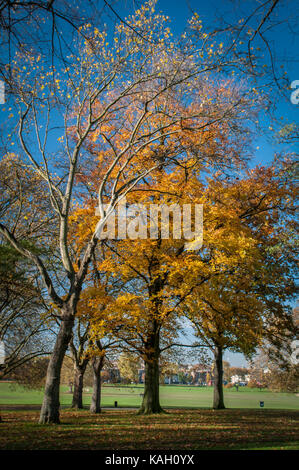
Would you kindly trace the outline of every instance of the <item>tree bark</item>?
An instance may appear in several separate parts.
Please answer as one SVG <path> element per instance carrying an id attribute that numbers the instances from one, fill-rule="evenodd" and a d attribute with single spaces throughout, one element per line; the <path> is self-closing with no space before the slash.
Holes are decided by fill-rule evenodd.
<path id="1" fill-rule="evenodd" d="M 60 423 L 59 414 L 60 404 L 59 397 L 60 379 L 62 363 L 71 337 L 74 320 L 74 315 L 67 315 L 63 315 L 60 327 L 49 363 L 47 371 L 45 390 L 42 407 L 41 409 L 39 422 L 40 424 L 51 423 Z"/>
<path id="2" fill-rule="evenodd" d="M 154 414 L 161 413 L 164 411 L 160 405 L 159 396 L 159 357 L 160 353 L 159 344 L 159 332 L 157 327 L 154 327 L 154 331 L 149 337 L 146 345 L 146 349 L 148 352 L 145 358 L 145 379 L 143 400 L 140 408 L 137 414 Z"/>
<path id="3" fill-rule="evenodd" d="M 74 387 L 72 403 L 71 408 L 83 409 L 83 379 L 86 367 L 80 367 L 76 365 L 75 364 L 74 379 Z"/>
<path id="4" fill-rule="evenodd" d="M 223 388 L 223 351 L 220 346 L 216 345 L 214 351 L 215 362 L 214 377 L 214 388 L 213 405 L 213 409 L 225 409 L 224 401 Z"/>
<path id="5" fill-rule="evenodd" d="M 92 362 L 93 374 L 93 391 L 91 400 L 90 411 L 92 413 L 101 413 L 101 371 L 103 367 L 104 363 L 104 356 L 99 356 L 101 357 L 97 357 L 93 358 Z"/>
<path id="6" fill-rule="evenodd" d="M 80 322 L 78 319 L 77 332 L 77 340 L 80 342 L 76 349 L 73 336 L 70 341 L 69 346 L 74 365 L 74 372 L 73 383 L 74 387 L 72 403 L 72 408 L 83 409 L 83 388 L 84 376 L 89 360 L 88 355 L 87 357 L 84 350 L 84 346 L 88 339 L 88 331 L 89 327 L 88 325 L 82 337 L 80 330 Z"/>

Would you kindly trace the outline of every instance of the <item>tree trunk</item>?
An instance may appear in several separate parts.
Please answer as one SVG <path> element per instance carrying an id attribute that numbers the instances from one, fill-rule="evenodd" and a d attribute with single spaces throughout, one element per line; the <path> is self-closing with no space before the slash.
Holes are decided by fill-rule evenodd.
<path id="1" fill-rule="evenodd" d="M 60 377 L 63 360 L 71 337 L 74 320 L 74 315 L 65 315 L 62 319 L 59 331 L 56 340 L 53 352 L 50 359 L 47 371 L 45 390 L 42 407 L 41 409 L 39 422 L 40 424 L 51 423 L 60 423 L 59 414 L 60 404 L 59 399 Z"/>
<path id="2" fill-rule="evenodd" d="M 156 327 L 153 333 L 149 336 L 148 341 L 146 346 L 146 350 L 149 351 L 145 359 L 145 380 L 143 400 L 140 408 L 137 414 L 154 414 L 164 412 L 160 405 L 159 396 L 159 357 L 160 353 L 159 344 L 159 333 Z"/>
<path id="3" fill-rule="evenodd" d="M 72 403 L 71 408 L 83 409 L 83 380 L 85 369 L 85 368 L 76 366 L 75 364 L 74 381 L 74 387 Z"/>
<path id="4" fill-rule="evenodd" d="M 93 374 L 93 391 L 91 400 L 90 411 L 92 413 L 100 413 L 101 411 L 101 371 L 103 367 L 104 363 L 104 356 L 99 356 L 101 357 L 97 357 L 93 358 L 92 362 Z"/>
<path id="5" fill-rule="evenodd" d="M 223 352 L 221 346 L 216 346 L 214 352 L 215 361 L 214 378 L 214 390 L 213 405 L 213 409 L 225 409 L 223 391 Z"/>

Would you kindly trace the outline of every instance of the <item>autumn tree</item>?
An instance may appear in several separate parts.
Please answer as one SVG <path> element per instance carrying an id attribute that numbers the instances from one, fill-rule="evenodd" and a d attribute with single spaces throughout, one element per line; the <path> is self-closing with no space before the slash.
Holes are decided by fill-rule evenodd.
<path id="1" fill-rule="evenodd" d="M 178 372 L 178 364 L 167 361 L 160 358 L 159 368 L 160 376 L 160 382 L 161 384 L 165 383 L 165 380 L 168 379 L 168 383 L 171 384 L 172 382 L 172 376 L 177 374 Z"/>
<path id="2" fill-rule="evenodd" d="M 66 385 L 69 387 L 69 393 L 73 394 L 73 390 L 74 370 L 74 363 L 72 358 L 67 354 L 66 354 L 64 358 L 61 370 L 61 384 Z"/>
<path id="3" fill-rule="evenodd" d="M 199 259 L 197 255 L 185 248 L 186 238 L 162 237 L 159 231 L 156 240 L 138 238 L 137 230 L 133 240 L 106 241 L 108 253 L 105 259 L 98 261 L 98 270 L 114 276 L 120 276 L 122 283 L 121 292 L 114 294 L 108 302 L 108 316 L 104 321 L 112 328 L 111 332 L 124 342 L 129 351 L 136 351 L 145 362 L 145 391 L 140 413 L 158 413 L 162 411 L 159 401 L 159 362 L 161 353 L 175 345 L 179 330 L 178 307 L 196 286 L 219 274 L 217 268 L 212 272 L 206 268 L 206 259 Z M 190 200 L 203 202 L 202 187 L 195 174 L 186 181 L 186 172 L 179 168 L 170 173 L 160 170 L 155 174 L 157 186 L 151 185 L 149 194 L 147 185 L 131 194 L 129 201 L 134 201 L 137 197 L 139 202 L 163 203 L 172 204 L 176 202 L 182 203 Z M 103 318 L 99 310 L 98 317 L 98 327 L 96 313 L 94 319 L 94 329 L 100 329 L 103 324 Z M 89 214 L 87 207 L 86 211 L 77 211 L 81 221 L 88 225 L 87 219 L 83 222 L 82 214 Z M 134 230 L 138 228 L 134 224 Z"/>
<path id="4" fill-rule="evenodd" d="M 53 220 L 58 225 L 52 235 L 57 245 L 57 262 L 60 266 L 60 277 L 58 285 L 48 268 L 48 259 L 21 245 L 19 235 L 4 220 L 0 226 L 1 234 L 21 255 L 27 257 L 36 267 L 47 290 L 47 295 L 60 311 L 60 328 L 49 365 L 40 422 L 59 422 L 59 386 L 61 365 L 71 337 L 77 306 L 90 262 L 98 242 L 99 234 L 110 212 L 127 193 L 145 176 L 161 163 L 154 160 L 145 160 L 140 157 L 148 146 L 162 138 L 166 146 L 169 135 L 179 131 L 190 114 L 185 106 L 176 105 L 168 112 L 159 104 L 167 101 L 175 91 L 185 105 L 189 98 L 189 84 L 192 89 L 192 77 L 217 68 L 218 64 L 207 53 L 205 60 L 201 56 L 202 52 L 191 46 L 189 39 L 183 38 L 178 42 L 172 39 L 164 17 L 156 14 L 151 4 L 145 4 L 139 11 L 116 27 L 113 38 L 107 38 L 106 33 L 86 26 L 84 30 L 93 36 L 92 46 L 82 35 L 78 42 L 76 52 L 70 55 L 68 67 L 55 71 L 55 86 L 52 79 L 54 70 L 45 71 L 42 57 L 17 55 L 12 61 L 11 74 L 16 90 L 15 96 L 18 131 L 18 141 L 20 152 L 30 163 L 32 169 L 45 183 L 48 189 L 47 201 L 51 204 Z M 94 139 L 100 139 L 103 151 L 109 150 L 112 154 L 111 164 L 102 163 L 102 176 L 97 186 L 100 219 L 83 248 L 79 259 L 74 259 L 68 240 L 69 217 L 82 187 L 78 178 L 84 166 L 94 158 L 86 144 Z M 212 115 L 199 124 L 205 129 L 214 121 Z M 134 108 L 131 118 L 127 120 L 127 108 L 129 104 Z M 53 128 L 61 129 L 49 143 Z M 237 103 L 230 103 L 229 108 L 234 107 Z M 11 127 L 16 124 L 11 117 Z M 13 132 L 8 132 L 10 140 Z M 135 171 L 127 173 L 130 168 Z"/>
<path id="5" fill-rule="evenodd" d="M 1 238 L 0 245 L 0 339 L 5 345 L 5 362 L 1 366 L 1 376 L 9 374 L 16 368 L 21 371 L 20 366 L 24 366 L 25 362 L 48 353 L 51 349 L 51 342 L 52 336 L 46 325 L 49 315 L 49 309 L 43 298 L 42 291 L 43 287 L 40 283 L 36 273 L 26 258 L 17 250 Z M 16 155 L 10 154 L 0 162 L 0 186 L 1 190 L 0 205 L 1 219 L 6 222 L 12 232 L 19 237 L 23 248 L 29 248 L 36 253 L 50 252 L 50 247 L 44 244 L 49 231 L 54 227 L 50 220 L 50 213 L 48 205 L 42 201 L 45 194 L 45 188 L 42 181 L 37 177 L 29 166 L 24 165 Z M 39 201 L 41 205 L 38 217 L 34 207 L 34 201 Z"/>
<path id="6" fill-rule="evenodd" d="M 277 162 L 268 168 L 258 168 L 249 172 L 248 176 L 238 181 L 211 182 L 208 190 L 213 202 L 212 206 L 216 231 L 214 240 L 209 247 L 207 235 L 205 249 L 210 251 L 212 246 L 222 254 L 226 251 L 227 260 L 218 258 L 226 271 L 194 291 L 192 298 L 188 298 L 188 317 L 194 323 L 196 335 L 211 348 L 215 357 L 214 390 L 214 408 L 224 408 L 222 380 L 223 380 L 223 351 L 227 348 L 238 351 L 250 356 L 263 341 L 281 344 L 286 329 L 291 327 L 291 319 L 287 305 L 295 294 L 294 275 L 295 265 L 293 235 L 294 225 L 294 182 L 288 178 L 288 167 L 293 164 L 288 161 L 281 164 Z M 226 222 L 221 218 L 225 206 Z M 234 238 L 239 246 L 238 251 L 234 245 Z M 287 227 L 283 233 L 281 227 Z M 212 192 L 217 188 L 214 197 Z"/>
<path id="7" fill-rule="evenodd" d="M 14 249 L 4 244 L 0 244 L 0 252 L 1 256 L 0 269 L 0 341 L 4 345 L 5 355 L 5 360 L 0 366 L 0 370 L 1 378 L 9 374 L 16 369 L 20 370 L 20 366 L 25 367 L 25 363 L 39 356 L 44 355 L 51 350 L 50 334 L 47 339 L 45 336 L 46 331 L 45 324 L 48 314 L 46 307 L 43 303 L 38 284 L 33 273 L 26 272 L 27 264 Z"/>
<path id="8" fill-rule="evenodd" d="M 93 413 L 101 413 L 101 398 L 102 372 L 105 365 L 108 364 L 111 357 L 119 352 L 119 341 L 112 336 L 110 326 L 106 320 L 108 315 L 107 306 L 107 302 L 112 292 L 112 286 L 109 285 L 109 276 L 101 275 L 96 266 L 95 259 L 92 263 L 93 268 L 86 278 L 86 287 L 83 291 L 78 305 L 78 309 L 76 315 L 76 321 L 78 326 L 76 338 L 73 333 L 73 338 L 70 343 L 70 347 L 74 361 L 75 376 L 74 379 L 74 396 L 73 405 L 83 407 L 82 401 L 83 379 L 88 363 L 92 372 L 92 381 L 93 391 L 91 399 L 90 410 Z M 96 317 L 98 324 L 98 328 L 93 327 Z M 108 289 L 110 286 L 110 293 Z M 76 340 L 77 348 L 75 345 Z"/>
<path id="9" fill-rule="evenodd" d="M 298 351 L 298 329 L 299 325 L 298 316 L 298 306 L 293 309 L 289 308 L 290 320 L 289 324 L 286 324 L 284 328 L 279 331 L 271 341 L 265 341 L 261 346 L 258 356 L 254 358 L 251 365 L 252 369 L 251 378 L 251 382 L 258 382 L 258 371 L 262 370 L 267 372 L 262 374 L 264 383 L 270 390 L 278 391 L 297 392 L 299 380 Z"/>
<path id="10" fill-rule="evenodd" d="M 249 137 L 244 118 L 245 109 L 249 118 L 254 106 L 245 99 L 240 88 L 230 80 L 212 81 L 208 82 L 201 78 L 195 78 L 193 84 L 193 89 L 188 95 L 193 98 L 187 107 L 190 118 L 180 122 L 172 131 L 172 135 L 167 137 L 164 131 L 159 140 L 152 143 L 140 153 L 141 159 L 148 165 L 156 164 L 149 173 L 143 176 L 128 195 L 128 202 L 165 203 L 169 205 L 176 203 L 204 202 L 199 193 L 203 189 L 197 177 L 199 171 L 214 171 L 218 169 L 221 174 L 243 166 L 246 160 L 246 151 L 242 152 Z M 128 294 L 134 291 L 134 284 L 138 278 L 150 294 L 150 305 L 144 310 L 149 309 L 149 317 L 160 309 L 159 297 L 168 283 L 168 275 L 185 265 L 184 258 L 176 264 L 176 253 L 179 258 L 184 251 L 184 241 L 178 241 L 173 245 L 161 239 L 153 243 L 135 241 L 131 249 L 126 242 L 109 243 L 112 267 L 99 262 L 101 271 L 119 271 L 124 284 L 124 289 Z M 118 134 L 123 137 L 101 153 L 97 164 L 86 169 L 79 175 L 79 179 L 89 192 L 84 197 L 84 205 L 75 209 L 71 218 L 77 246 L 82 248 L 96 226 L 97 218 L 94 212 L 94 195 L 97 190 L 97 181 L 104 178 L 105 168 L 104 162 L 108 165 L 113 162 L 127 136 L 127 130 L 125 126 Z M 148 351 L 155 351 L 155 357 L 147 361 L 147 368 L 152 368 L 151 364 L 155 364 L 155 371 L 152 375 L 149 369 L 147 376 L 153 375 L 148 389 L 154 390 L 152 386 L 154 380 L 157 397 L 158 391 L 159 330 L 162 325 L 151 316 L 152 332 L 146 341 Z M 146 122 L 149 135 L 155 133 L 156 124 L 165 126 L 165 117 L 158 114 Z M 170 114 L 178 107 L 174 96 L 168 95 L 167 101 L 159 99 L 160 106 Z M 87 140 L 87 145 L 90 153 L 98 154 L 101 150 L 100 142 Z M 126 110 L 129 122 L 135 114 L 135 102 L 132 107 L 128 102 Z M 125 297 L 119 296 L 117 308 L 121 312 L 121 302 L 130 308 Z M 173 173 L 170 178 L 163 169 L 164 162 Z M 167 324 L 168 315 L 158 313 L 164 323 Z M 146 274 L 137 267 L 145 262 Z M 200 271 L 199 265 L 194 268 L 194 279 Z M 204 282 L 207 276 L 199 274 L 199 282 Z M 136 168 L 129 166 L 126 169 L 127 175 Z M 189 173 L 192 181 L 186 186 Z M 207 126 L 206 116 L 212 119 Z M 185 286 L 185 295 L 191 290 Z M 143 256 L 135 256 L 135 250 Z M 174 309 L 169 307 L 169 316 Z M 110 319 L 111 325 L 115 327 L 115 323 Z M 118 259 L 116 267 L 112 264 Z M 159 404 L 153 406 L 160 410 Z M 140 290 L 139 297 L 144 297 Z M 130 333 L 134 327 L 129 327 Z M 141 327 L 144 333 L 146 328 Z M 127 342 L 129 337 L 125 334 Z M 111 171 L 116 171 L 114 166 Z M 115 122 L 113 128 L 115 133 Z"/>
<path id="11" fill-rule="evenodd" d="M 275 391 L 293 393 L 298 393 L 299 389 L 299 370 L 298 365 L 293 364 L 292 366 L 287 369 L 284 369 L 275 364 L 272 363 L 268 373 L 264 375 L 264 381 L 268 389 Z"/>
<path id="12" fill-rule="evenodd" d="M 36 57 L 43 56 L 47 68 L 53 70 L 62 68 L 70 65 L 69 53 L 73 52 L 78 38 L 84 38 L 91 41 L 90 35 L 85 35 L 81 27 L 87 24 L 91 24 L 95 27 L 102 27 L 108 12 L 112 11 L 99 0 L 95 1 L 92 5 L 82 1 L 74 3 L 70 0 L 52 0 L 18 1 L 2 0 L 0 6 L 0 24 L 1 38 L 0 42 L 1 58 L 0 62 L 1 66 L 0 74 L 5 83 L 7 97 L 17 92 L 12 70 L 15 53 L 24 56 L 30 54 Z M 53 77 L 53 84 L 56 78 Z"/>
<path id="13" fill-rule="evenodd" d="M 101 403 L 102 381 L 102 372 L 105 364 L 109 363 L 109 354 L 112 355 L 115 348 L 118 344 L 118 341 L 115 341 L 111 336 L 107 335 L 107 337 L 101 338 L 100 339 L 98 333 L 93 337 L 89 351 L 93 373 L 93 393 L 91 398 L 91 402 L 90 409 L 91 413 L 101 413 Z M 96 337 L 98 339 L 93 339 Z"/>
<path id="14" fill-rule="evenodd" d="M 126 353 L 124 352 L 120 354 L 118 361 L 118 368 L 120 372 L 121 378 L 125 380 L 129 383 L 137 383 L 138 381 L 138 371 L 140 367 L 140 358 L 137 357 L 139 356 L 134 355 L 131 353 Z"/>
<path id="15" fill-rule="evenodd" d="M 227 361 L 223 361 L 223 379 L 228 383 L 230 382 L 231 378 L 231 370 L 230 372 L 231 367 L 229 362 Z"/>
<path id="16" fill-rule="evenodd" d="M 210 348 L 214 355 L 214 363 L 213 376 L 214 390 L 213 409 L 224 409 L 223 384 L 223 351 L 228 348 L 235 351 L 242 352 L 248 355 L 254 351 L 258 341 L 258 335 L 261 328 L 260 317 L 254 318 L 255 308 L 259 308 L 259 304 L 253 304 L 251 311 L 248 300 L 249 294 L 242 296 L 241 288 L 238 292 L 238 297 L 234 297 L 235 286 L 225 280 L 224 282 L 218 277 L 211 287 L 211 282 L 199 291 L 195 291 L 190 302 L 196 310 L 196 314 L 188 313 L 188 318 L 192 319 L 195 329 L 195 333 L 198 338 Z M 200 300 L 196 298 L 200 295 Z"/>
<path id="17" fill-rule="evenodd" d="M 248 385 L 251 388 L 259 388 L 260 390 L 264 388 L 267 388 L 267 376 L 270 371 L 269 370 L 267 366 L 267 361 L 265 360 L 265 356 L 261 355 L 259 355 L 254 357 L 254 358 L 250 363 L 249 373 L 250 379 Z"/>
<path id="18" fill-rule="evenodd" d="M 44 357 L 35 357 L 32 359 L 27 361 L 20 366 L 13 370 L 12 374 L 9 374 L 9 378 L 24 387 L 31 389 L 42 389 L 44 385 L 46 376 L 49 358 L 46 356 Z"/>

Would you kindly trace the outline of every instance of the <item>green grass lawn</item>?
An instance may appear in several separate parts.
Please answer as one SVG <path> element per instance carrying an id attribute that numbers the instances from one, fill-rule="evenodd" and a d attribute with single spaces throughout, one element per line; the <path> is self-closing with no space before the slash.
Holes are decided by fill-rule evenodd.
<path id="1" fill-rule="evenodd" d="M 228 408 L 248 408 L 255 409 L 259 408 L 259 402 L 264 401 L 265 405 L 265 409 L 272 409 L 299 410 L 299 395 L 288 393 L 276 393 L 265 390 L 249 389 L 246 387 L 240 387 L 238 392 L 234 389 L 225 389 L 225 403 Z M 199 387 L 177 386 L 160 386 L 161 405 L 167 407 L 211 408 L 213 392 L 212 387 Z M 141 395 L 143 391 L 143 386 L 131 386 L 127 387 L 114 385 L 110 386 L 104 385 L 102 393 L 102 406 L 107 407 L 113 407 L 116 400 L 119 407 L 139 407 L 141 400 Z M 0 385 L 0 405 L 40 405 L 42 402 L 43 394 L 42 390 L 29 390 L 22 387 L 9 383 L 2 382 Z M 61 405 L 68 406 L 71 404 L 72 396 L 68 391 L 68 387 L 61 386 Z M 90 387 L 88 392 L 84 392 L 84 405 L 89 405 L 91 396 L 92 389 Z"/>
<path id="2" fill-rule="evenodd" d="M 135 410 L 104 410 L 100 415 L 91 415 L 88 410 L 74 411 L 64 409 L 61 413 L 61 425 L 38 425 L 38 411 L 2 411 L 2 417 L 3 421 L 0 425 L 0 449 L 19 450 L 138 450 L 158 450 L 249 449 L 263 450 L 270 449 L 299 449 L 299 411 L 281 410 L 263 410 L 235 409 L 216 411 L 203 409 L 199 410 L 187 410 L 171 409 L 167 414 L 144 416 L 138 416 Z"/>

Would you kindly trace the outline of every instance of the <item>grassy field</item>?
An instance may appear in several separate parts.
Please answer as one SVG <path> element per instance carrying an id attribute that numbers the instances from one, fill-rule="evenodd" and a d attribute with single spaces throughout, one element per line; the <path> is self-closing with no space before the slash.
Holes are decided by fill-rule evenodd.
<path id="1" fill-rule="evenodd" d="M 6 411 L 2 412 L 3 421 L 0 425 L 0 449 L 15 450 L 117 450 L 204 450 L 218 449 L 233 450 L 237 449 L 266 450 L 274 450 L 278 449 L 289 450 L 299 449 L 299 411 L 263 410 L 224 410 L 220 411 L 206 410 L 183 410 L 173 409 L 166 414 L 146 416 L 137 416 L 135 410 L 106 410 L 99 415 L 92 415 L 86 410 L 76 412 L 69 410 L 63 410 L 61 414 L 61 424 L 53 426 L 37 425 L 38 411 Z"/>
<path id="2" fill-rule="evenodd" d="M 69 409 L 72 397 L 66 386 L 61 388 L 61 403 L 63 407 L 61 414 L 61 424 L 54 426 L 38 425 L 38 411 L 43 395 L 43 391 L 34 391 L 12 384 L 1 382 L 0 387 L 0 407 L 3 421 L 0 425 L 0 449 L 21 450 L 77 449 L 112 450 L 135 450 L 146 449 L 150 450 L 243 449 L 299 449 L 299 397 L 294 394 L 279 393 L 243 388 L 225 390 L 226 410 L 214 411 L 210 409 L 212 402 L 212 388 L 173 386 L 161 386 L 161 404 L 168 410 L 166 414 L 150 416 L 137 416 L 136 410 L 123 408 L 137 407 L 140 403 L 143 386 L 104 386 L 102 396 L 103 412 L 99 415 L 91 415 L 88 410 L 74 411 Z M 84 405 L 90 404 L 91 389 L 84 393 Z M 120 409 L 106 409 L 113 406 L 116 399 Z M 258 401 L 264 401 L 266 408 L 260 409 Z"/>
<path id="3" fill-rule="evenodd" d="M 248 408 L 255 409 L 259 408 L 259 402 L 264 401 L 265 405 L 265 409 L 272 409 L 299 410 L 299 397 L 294 394 L 286 393 L 275 393 L 265 390 L 249 389 L 245 387 L 240 387 L 238 391 L 231 389 L 225 390 L 225 403 L 228 408 Z M 212 388 L 208 387 L 166 386 L 160 386 L 161 403 L 163 407 L 211 408 L 212 403 Z M 119 407 L 136 407 L 140 405 L 143 386 L 131 386 L 127 387 L 113 386 L 104 386 L 102 394 L 102 405 L 105 407 L 113 407 L 116 400 Z M 2 382 L 0 385 L 0 405 L 40 405 L 42 401 L 43 395 L 42 391 L 32 391 L 16 385 Z M 67 387 L 61 387 L 61 402 L 62 406 L 70 406 L 72 397 Z M 84 405 L 89 405 L 91 396 L 91 387 L 89 391 L 84 393 Z"/>

